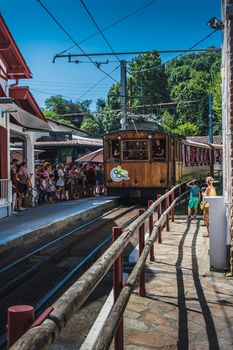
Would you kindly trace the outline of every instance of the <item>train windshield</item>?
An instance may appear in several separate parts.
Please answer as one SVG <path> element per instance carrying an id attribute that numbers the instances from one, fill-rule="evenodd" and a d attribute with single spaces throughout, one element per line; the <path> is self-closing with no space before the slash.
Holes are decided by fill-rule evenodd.
<path id="1" fill-rule="evenodd" d="M 166 139 L 156 139 L 152 141 L 152 158 L 153 160 L 160 159 L 166 159 Z"/>
<path id="2" fill-rule="evenodd" d="M 126 140 L 128 141 L 123 141 L 123 160 L 149 160 L 149 142 L 146 140 L 135 140 L 137 141 L 131 140 Z"/>

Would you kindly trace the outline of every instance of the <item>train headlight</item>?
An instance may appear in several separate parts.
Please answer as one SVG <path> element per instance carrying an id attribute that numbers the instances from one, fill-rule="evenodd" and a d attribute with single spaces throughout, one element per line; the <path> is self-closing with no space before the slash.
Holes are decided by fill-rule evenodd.
<path id="1" fill-rule="evenodd" d="M 148 137 L 148 139 L 152 139 L 152 135 L 149 134 Z"/>

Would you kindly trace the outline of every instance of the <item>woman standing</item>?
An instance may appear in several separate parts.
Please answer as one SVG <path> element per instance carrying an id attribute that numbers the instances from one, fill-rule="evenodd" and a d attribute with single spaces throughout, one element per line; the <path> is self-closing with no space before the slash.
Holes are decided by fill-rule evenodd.
<path id="1" fill-rule="evenodd" d="M 206 197 L 216 196 L 216 191 L 213 185 L 214 181 L 213 177 L 209 176 L 206 180 L 207 186 L 205 194 L 205 198 Z M 204 211 L 203 213 L 205 218 L 205 222 L 207 229 L 207 234 L 204 234 L 203 237 L 209 237 L 209 204 L 210 203 L 206 202 L 204 204 Z"/>

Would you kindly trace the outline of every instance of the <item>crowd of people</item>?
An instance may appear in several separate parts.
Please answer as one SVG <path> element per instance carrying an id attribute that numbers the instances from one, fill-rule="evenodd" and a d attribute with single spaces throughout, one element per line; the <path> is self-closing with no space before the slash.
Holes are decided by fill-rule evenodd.
<path id="1" fill-rule="evenodd" d="M 38 205 L 36 204 L 54 203 L 59 201 L 75 199 L 100 195 L 104 195 L 104 181 L 103 168 L 102 164 L 97 165 L 85 163 L 71 164 L 65 164 L 61 163 L 54 165 L 48 162 L 35 166 L 34 173 L 29 173 L 27 167 L 27 162 L 24 161 L 18 165 L 18 160 L 13 159 L 11 163 L 12 198 L 12 212 L 14 213 L 24 210 L 29 207 Z M 35 180 L 35 186 L 32 185 L 32 179 L 33 175 Z"/>

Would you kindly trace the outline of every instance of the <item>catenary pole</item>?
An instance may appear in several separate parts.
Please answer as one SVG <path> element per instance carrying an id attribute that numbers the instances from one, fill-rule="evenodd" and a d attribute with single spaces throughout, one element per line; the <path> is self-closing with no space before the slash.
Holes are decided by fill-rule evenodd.
<path id="1" fill-rule="evenodd" d="M 213 141 L 213 119 L 212 102 L 212 95 L 210 92 L 208 95 L 208 99 L 209 115 L 209 141 L 212 145 Z"/>
<path id="2" fill-rule="evenodd" d="M 121 60 L 120 62 L 121 68 L 121 103 L 122 121 L 122 129 L 125 130 L 127 129 L 127 123 L 126 106 L 126 93 L 127 95 L 126 86 L 126 62 L 125 60 Z"/>

